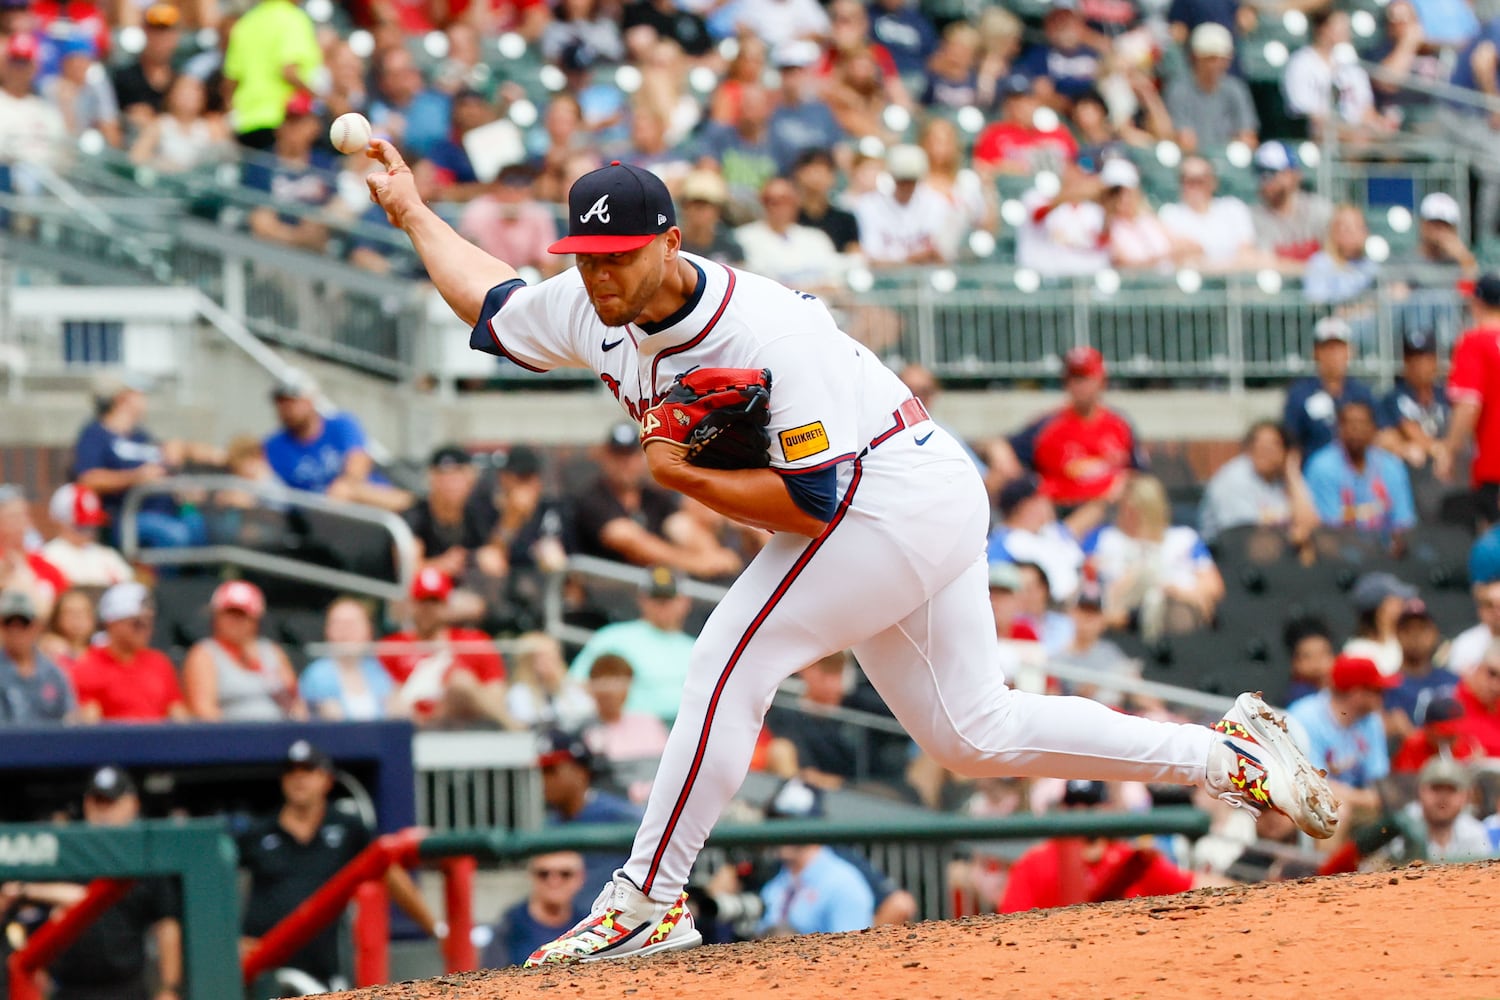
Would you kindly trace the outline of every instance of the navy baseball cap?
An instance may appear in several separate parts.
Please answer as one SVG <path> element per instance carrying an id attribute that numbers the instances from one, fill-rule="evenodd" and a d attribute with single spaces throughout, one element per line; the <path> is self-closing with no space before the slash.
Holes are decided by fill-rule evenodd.
<path id="1" fill-rule="evenodd" d="M 1463 280 L 1458 283 L 1458 290 L 1463 294 L 1491 307 L 1500 307 L 1500 275 L 1493 272 L 1488 272 L 1476 280 Z"/>
<path id="2" fill-rule="evenodd" d="M 600 253 L 604 254 L 626 252 L 643 246 L 675 225 L 675 211 L 671 196 L 662 180 L 650 171 L 614 160 L 608 165 L 583 175 L 572 186 L 569 193 L 568 235 L 547 248 L 554 254 Z"/>

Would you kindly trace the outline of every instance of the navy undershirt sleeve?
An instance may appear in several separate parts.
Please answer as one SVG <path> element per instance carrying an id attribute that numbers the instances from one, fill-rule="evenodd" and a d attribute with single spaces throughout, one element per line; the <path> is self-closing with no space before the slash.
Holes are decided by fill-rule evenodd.
<path id="1" fill-rule="evenodd" d="M 824 522 L 832 521 L 837 509 L 837 465 L 806 472 L 783 474 L 783 480 L 794 503 L 807 514 Z"/>
<path id="2" fill-rule="evenodd" d="M 490 330 L 489 323 L 511 295 L 521 288 L 527 287 L 526 282 L 518 278 L 514 278 L 495 286 L 486 294 L 478 321 L 471 332 L 470 345 L 472 349 L 502 357 L 508 356 Z"/>

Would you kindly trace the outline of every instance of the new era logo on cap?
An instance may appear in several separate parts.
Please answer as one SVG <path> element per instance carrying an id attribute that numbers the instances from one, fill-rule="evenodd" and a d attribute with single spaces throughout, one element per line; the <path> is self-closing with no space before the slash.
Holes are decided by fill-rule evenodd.
<path id="1" fill-rule="evenodd" d="M 647 169 L 615 162 L 586 174 L 574 183 L 569 193 L 569 231 L 567 236 L 551 245 L 549 251 L 555 254 L 603 254 L 627 252 L 643 246 L 675 225 L 675 211 L 670 194 L 661 179 Z"/>

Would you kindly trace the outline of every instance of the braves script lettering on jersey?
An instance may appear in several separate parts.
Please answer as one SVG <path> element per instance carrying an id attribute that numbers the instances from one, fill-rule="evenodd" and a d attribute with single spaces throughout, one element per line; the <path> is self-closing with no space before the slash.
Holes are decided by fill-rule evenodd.
<path id="1" fill-rule="evenodd" d="M 676 898 L 712 825 L 744 777 L 769 697 L 784 678 L 826 654 L 849 648 L 910 733 L 944 765 L 972 774 L 1030 774 L 1194 783 L 1202 780 L 1213 735 L 1205 728 L 1154 723 L 1124 716 L 1082 699 L 1029 697 L 1004 686 L 987 591 L 986 541 L 988 501 L 981 481 L 959 443 L 921 415 L 909 425 L 895 416 L 911 396 L 892 372 L 838 328 L 823 303 L 757 276 L 684 254 L 700 273 L 699 291 L 678 314 L 648 334 L 635 325 L 609 329 L 595 315 L 576 269 L 531 288 L 513 282 L 494 291 L 471 344 L 539 372 L 560 367 L 591 367 L 636 419 L 670 390 L 674 376 L 693 367 L 770 368 L 775 380 L 771 401 L 772 467 L 789 473 L 836 466 L 841 504 L 827 531 L 815 540 L 779 533 L 743 573 L 700 633 L 681 706 L 626 875 L 658 901 Z M 606 354 L 601 345 L 623 333 L 621 348 Z"/>

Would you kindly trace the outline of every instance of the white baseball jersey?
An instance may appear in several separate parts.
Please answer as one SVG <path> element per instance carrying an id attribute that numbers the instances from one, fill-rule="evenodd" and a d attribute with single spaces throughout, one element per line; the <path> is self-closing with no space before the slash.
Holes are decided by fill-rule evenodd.
<path id="1" fill-rule="evenodd" d="M 987 588 L 986 538 L 990 508 L 982 482 L 962 445 L 931 421 L 896 376 L 863 347 L 840 331 L 821 302 L 754 275 L 684 254 L 700 275 L 697 290 L 677 314 L 652 327 L 607 327 L 596 317 L 576 269 L 529 288 L 514 280 L 491 290 L 470 344 L 537 371 L 566 366 L 592 368 L 636 420 L 670 390 L 674 376 L 696 366 L 771 369 L 771 466 L 787 473 L 836 470 L 837 502 L 818 538 L 778 532 L 746 568 L 699 633 L 679 707 L 625 874 L 652 899 L 675 901 L 710 830 L 744 778 L 773 695 L 782 680 L 825 655 L 852 648 L 866 675 L 917 742 L 942 765 L 972 775 L 1017 775 L 1201 783 L 1215 737 L 1210 730 L 1129 717 L 1085 699 L 1032 695 L 1006 687 Z"/>

